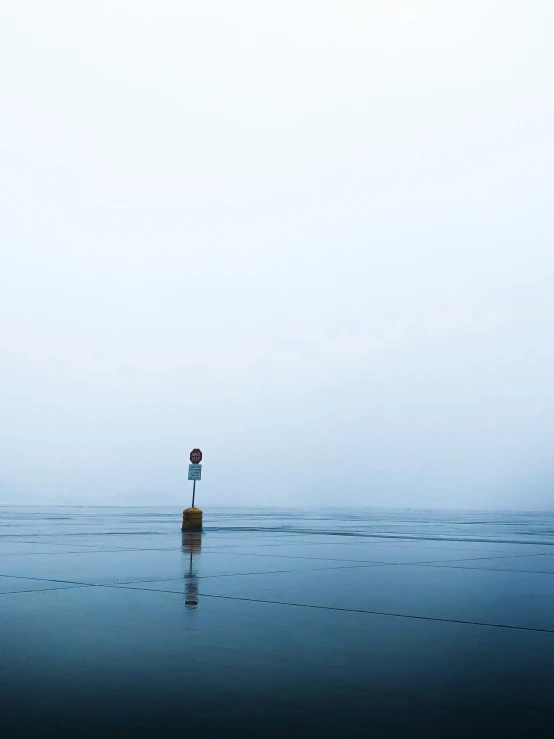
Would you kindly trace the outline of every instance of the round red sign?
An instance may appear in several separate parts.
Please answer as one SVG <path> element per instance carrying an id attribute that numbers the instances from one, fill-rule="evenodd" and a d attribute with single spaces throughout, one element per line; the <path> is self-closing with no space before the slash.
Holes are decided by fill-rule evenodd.
<path id="1" fill-rule="evenodd" d="M 190 456 L 190 460 L 192 464 L 200 464 L 200 463 L 202 459 L 202 453 L 200 449 L 196 448 L 191 451 Z"/>

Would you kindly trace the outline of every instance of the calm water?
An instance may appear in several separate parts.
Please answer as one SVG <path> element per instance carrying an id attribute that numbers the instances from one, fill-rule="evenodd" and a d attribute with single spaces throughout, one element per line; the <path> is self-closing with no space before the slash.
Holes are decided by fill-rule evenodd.
<path id="1" fill-rule="evenodd" d="M 73 737 L 251 737 L 304 736 L 339 737 L 552 736 L 554 681 L 554 514 L 412 511 L 206 510 L 204 534 L 180 535 L 180 510 L 136 508 L 5 508 L 0 508 L 0 736 Z"/>

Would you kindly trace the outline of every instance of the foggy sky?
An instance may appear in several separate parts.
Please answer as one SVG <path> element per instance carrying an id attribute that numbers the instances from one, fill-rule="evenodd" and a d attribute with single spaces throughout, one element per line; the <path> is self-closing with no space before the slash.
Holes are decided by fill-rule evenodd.
<path id="1" fill-rule="evenodd" d="M 204 468 L 197 504 L 294 505 L 359 505 L 548 508 L 554 501 L 553 199 L 554 143 L 554 6 L 550 1 L 283 0 L 267 4 L 258 0 L 110 0 L 82 2 L 4 0 L 0 12 L 0 503 L 189 504 L 188 453 L 194 445 L 204 449 Z"/>

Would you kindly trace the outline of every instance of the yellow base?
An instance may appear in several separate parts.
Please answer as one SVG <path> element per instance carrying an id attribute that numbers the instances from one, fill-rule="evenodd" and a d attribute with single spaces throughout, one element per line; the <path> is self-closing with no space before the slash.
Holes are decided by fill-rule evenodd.
<path id="1" fill-rule="evenodd" d="M 183 511 L 182 531 L 202 531 L 202 517 L 203 511 L 198 508 L 189 508 Z"/>

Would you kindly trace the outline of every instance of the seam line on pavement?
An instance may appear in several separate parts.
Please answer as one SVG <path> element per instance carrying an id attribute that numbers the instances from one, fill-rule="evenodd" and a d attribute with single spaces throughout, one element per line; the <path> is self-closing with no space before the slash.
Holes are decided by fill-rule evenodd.
<path id="1" fill-rule="evenodd" d="M 448 618 L 426 616 L 377 611 L 373 610 L 336 607 L 281 601 L 276 601 L 261 599 L 253 599 L 235 596 L 228 596 L 209 594 L 199 592 L 197 596 L 252 602 L 298 607 L 354 613 L 420 620 L 458 624 L 471 625 L 486 627 L 554 634 L 554 629 L 549 629 L 537 627 L 528 627 L 524 626 Z M 165 591 L 155 591 L 158 592 L 167 592 Z"/>
<path id="2" fill-rule="evenodd" d="M 194 575 L 199 580 L 213 579 L 227 577 L 237 577 L 263 575 L 305 573 L 310 572 L 314 573 L 348 569 L 368 569 L 376 567 L 432 567 L 450 569 L 462 569 L 475 571 L 521 573 L 525 574 L 554 575 L 554 572 L 535 571 L 480 567 L 475 567 L 452 564 L 448 562 L 472 561 L 476 559 L 497 559 L 493 558 L 472 558 L 468 560 L 445 560 L 441 562 L 365 562 L 353 560 L 357 564 L 348 564 L 330 567 L 311 568 L 303 569 L 221 573 L 210 575 Z M 166 578 L 157 578 L 126 580 L 120 584 L 151 582 L 165 582 L 186 579 L 188 574 L 185 570 L 181 576 Z M 29 576 L 21 576 L 10 574 L 0 573 L 0 577 L 34 580 L 44 582 L 50 582 L 73 583 L 73 581 L 60 580 L 55 578 L 44 578 Z M 86 586 L 103 586 L 105 583 L 87 583 Z M 328 561 L 347 562 L 350 560 L 329 560 Z"/>
<path id="3" fill-rule="evenodd" d="M 50 592 L 62 590 L 68 590 L 85 588 L 94 586 L 82 584 L 75 584 L 70 587 L 66 587 L 60 586 L 61 587 L 44 588 L 24 590 L 12 591 L 8 591 L 0 592 L 0 598 L 4 595 L 11 595 L 25 593 L 46 592 Z"/>
<path id="4" fill-rule="evenodd" d="M 540 628 L 480 621 L 397 613 L 393 612 L 385 612 L 367 609 L 360 609 L 299 603 L 293 602 L 220 595 L 198 592 L 198 596 L 226 600 L 260 603 L 321 610 L 371 615 L 398 618 L 465 625 L 472 625 L 484 627 L 530 632 L 554 634 L 554 629 Z M 180 591 L 174 591 L 135 587 L 127 584 L 96 584 L 71 581 L 54 580 L 51 582 L 60 582 L 87 587 L 95 587 L 171 594 L 183 596 Z M 58 588 L 54 590 L 71 590 L 74 588 Z M 24 579 L 34 579 L 32 578 L 20 578 Z"/>
<path id="5" fill-rule="evenodd" d="M 341 559 L 329 557 L 312 557 L 300 555 L 268 554 L 259 553 L 227 552 L 223 554 L 247 557 L 281 558 L 314 561 L 322 561 L 352 563 L 369 566 L 378 565 L 394 566 L 403 565 L 435 565 L 440 566 L 458 562 L 485 561 L 500 559 L 506 559 L 547 556 L 554 556 L 554 552 L 542 552 L 534 554 L 528 554 L 499 555 L 480 557 L 463 557 L 439 560 L 428 560 L 416 562 L 370 562 L 366 560 L 350 559 Z M 8 553 L 3 556 L 28 556 L 59 554 L 95 554 L 152 551 L 173 551 L 178 552 L 179 548 L 161 549 L 148 549 L 123 549 L 68 552 L 21 553 Z M 203 549 L 207 553 L 221 553 L 216 550 Z"/>
<path id="6" fill-rule="evenodd" d="M 429 541 L 446 543 L 451 542 L 493 544 L 491 545 L 506 544 L 541 546 L 554 546 L 554 541 L 524 541 L 513 539 L 495 539 L 429 536 L 419 536 L 403 534 L 370 534 L 359 532 L 343 532 L 306 530 L 284 531 L 278 529 L 264 528 L 247 528 L 239 527 L 231 528 L 211 527 L 207 526 L 204 530 L 205 534 L 262 533 L 278 534 L 284 538 L 301 535 L 331 536 L 335 537 L 356 538 L 363 540 L 379 539 L 392 542 L 401 541 L 408 541 L 425 542 Z M 168 534 L 152 531 L 146 532 L 140 531 L 107 532 L 93 532 L 66 534 L 68 536 L 147 536 L 163 536 Z M 20 538 L 20 534 L 1 534 L 0 540 L 12 541 Z M 40 537 L 59 537 L 61 534 L 40 534 L 36 535 L 25 535 L 35 541 Z M 78 546 L 88 547 L 94 545 L 78 544 Z M 351 542 L 336 542 L 342 544 Z"/>

